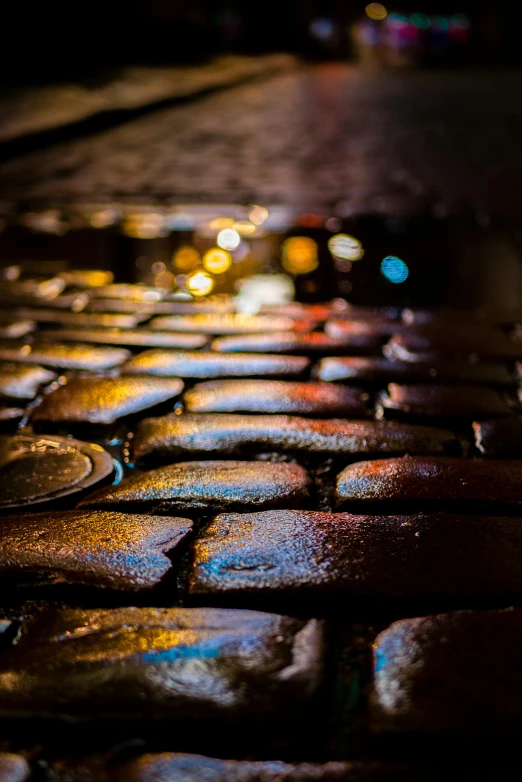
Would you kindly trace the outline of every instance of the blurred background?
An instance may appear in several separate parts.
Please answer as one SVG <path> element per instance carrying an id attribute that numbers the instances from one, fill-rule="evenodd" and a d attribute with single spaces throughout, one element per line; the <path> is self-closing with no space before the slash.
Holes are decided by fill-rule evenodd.
<path id="1" fill-rule="evenodd" d="M 0 254 L 2 265 L 36 258 L 43 261 L 114 269 L 119 279 L 156 285 L 187 295 L 236 292 L 254 275 L 258 288 L 266 275 L 280 276 L 268 296 L 282 295 L 286 284 L 301 299 L 321 300 L 336 295 L 361 303 L 479 305 L 486 300 L 515 306 L 521 301 L 522 189 L 522 4 L 513 0 L 452 0 L 377 2 L 346 0 L 272 0 L 248 4 L 230 0 L 139 0 L 91 3 L 13 4 L 1 10 L 5 44 L 0 51 Z M 186 280 L 201 273 L 191 288 Z"/>
<path id="2" fill-rule="evenodd" d="M 407 63 L 444 64 L 515 65 L 522 61 L 520 42 L 521 6 L 516 0 L 490 1 L 454 0 L 402 0 L 385 4 L 369 3 L 369 13 L 364 12 L 367 4 L 349 0 L 268 0 L 246 4 L 237 0 L 135 0 L 131 2 L 92 0 L 88 3 L 10 4 L 2 10 L 4 29 L 15 32 L 11 51 L 3 50 L 2 80 L 6 82 L 86 76 L 104 67 L 143 63 L 199 62 L 217 54 L 233 52 L 246 54 L 287 51 L 306 57 L 346 58 L 366 62 L 371 50 L 376 61 L 390 66 Z"/>

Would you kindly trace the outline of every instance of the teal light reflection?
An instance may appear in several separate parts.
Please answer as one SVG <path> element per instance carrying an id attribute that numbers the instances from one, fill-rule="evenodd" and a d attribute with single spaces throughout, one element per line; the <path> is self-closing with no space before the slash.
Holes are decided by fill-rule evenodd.
<path id="1" fill-rule="evenodd" d="M 396 256 L 386 256 L 381 263 L 381 273 L 388 281 L 394 284 L 400 284 L 405 282 L 409 275 L 409 269 L 406 263 L 401 259 Z"/>

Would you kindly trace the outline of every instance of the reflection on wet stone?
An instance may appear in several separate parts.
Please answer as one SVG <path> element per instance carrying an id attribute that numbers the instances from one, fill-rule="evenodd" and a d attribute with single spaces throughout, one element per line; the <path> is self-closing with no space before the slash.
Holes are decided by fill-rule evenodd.
<path id="1" fill-rule="evenodd" d="M 337 339 L 344 339 L 348 342 L 353 340 L 356 345 L 358 340 L 379 341 L 382 343 L 388 337 L 401 332 L 407 327 L 400 322 L 383 317 L 369 322 L 362 321 L 338 320 L 329 320 L 325 325 L 325 333 Z"/>
<path id="2" fill-rule="evenodd" d="M 173 414 L 163 417 L 145 419 L 137 425 L 133 448 L 135 459 L 163 460 L 191 454 L 233 455 L 239 453 L 253 453 L 272 449 L 278 451 L 290 451 L 333 454 L 400 454 L 405 453 L 440 454 L 449 449 L 457 450 L 458 439 L 449 430 L 389 422 L 305 419 L 291 416 L 257 416 L 217 414 L 185 415 L 180 416 Z"/>
<path id="3" fill-rule="evenodd" d="M 44 397 L 41 403 L 32 413 L 32 420 L 39 423 L 52 422 L 100 423 L 109 424 L 120 418 L 135 413 L 177 397 L 183 389 L 183 381 L 176 379 L 141 377 L 131 377 L 119 378 L 93 377 L 75 377 L 64 385 Z"/>
<path id="4" fill-rule="evenodd" d="M 392 337 L 384 348 L 384 353 L 388 359 L 415 362 L 426 362 L 473 358 L 477 357 L 486 361 L 513 361 L 522 358 L 522 341 L 511 340 L 501 332 L 497 333 L 480 329 L 471 332 L 465 331 L 461 333 L 450 329 L 445 332 L 431 332 L 415 331 L 396 334 Z"/>
<path id="5" fill-rule="evenodd" d="M 465 503 L 496 508 L 498 512 L 507 509 L 522 509 L 522 461 L 487 461 L 476 459 L 458 459 L 443 457 L 422 457 L 418 456 L 355 463 L 346 467 L 337 479 L 336 497 L 339 504 L 359 503 L 372 504 L 381 502 L 412 503 L 414 508 L 425 507 L 429 508 L 441 503 L 459 503 L 459 507 L 463 507 Z"/>
<path id="6" fill-rule="evenodd" d="M 90 297 L 96 299 L 118 299 L 122 301 L 126 301 L 140 303 L 148 303 L 155 302 L 164 298 L 166 293 L 163 289 L 139 284 L 115 283 L 95 287 L 90 290 Z"/>
<path id="7" fill-rule="evenodd" d="M 29 764 L 24 757 L 10 753 L 4 752 L 0 752 L 0 777 L 3 782 L 25 782 L 30 779 L 31 771 Z"/>
<path id="8" fill-rule="evenodd" d="M 506 418 L 474 422 L 473 427 L 476 446 L 481 455 L 495 457 L 522 457 L 522 416 L 512 416 Z"/>
<path id="9" fill-rule="evenodd" d="M 61 311 L 56 309 L 32 308 L 21 308 L 13 311 L 12 316 L 19 320 L 31 320 L 41 323 L 50 323 L 65 326 L 92 328 L 99 327 L 130 329 L 135 328 L 146 316 L 111 314 L 105 314 Z"/>
<path id="10" fill-rule="evenodd" d="M 507 416 L 511 415 L 512 411 L 507 402 L 497 391 L 483 387 L 459 385 L 452 386 L 418 385 L 401 385 L 394 383 L 389 383 L 387 393 L 382 394 L 380 401 L 382 413 L 387 416 L 421 417 L 430 419 L 461 418 L 469 419 Z"/>
<path id="11" fill-rule="evenodd" d="M 357 389 L 317 382 L 300 383 L 294 382 L 238 380 L 199 383 L 186 393 L 184 399 L 187 411 L 201 413 L 220 412 L 224 413 L 243 412 L 274 413 L 292 413 L 305 415 L 334 416 L 344 415 L 355 418 L 369 417 L 370 413 L 367 406 L 368 396 Z"/>
<path id="12" fill-rule="evenodd" d="M 17 321 L 15 320 L 11 321 L 2 319 L 0 322 L 0 339 L 15 339 L 23 337 L 35 330 L 35 323 L 29 320 L 23 321 Z"/>
<path id="13" fill-rule="evenodd" d="M 433 514 L 365 516 L 340 513 L 289 510 L 217 516 L 194 543 L 195 557 L 188 586 L 193 595 L 213 595 L 231 599 L 243 595 L 268 598 L 309 596 L 327 599 L 334 595 L 385 600 L 410 600 L 453 601 L 463 608 L 480 600 L 522 599 L 522 524 L 519 518 Z"/>
<path id="14" fill-rule="evenodd" d="M 0 712 L 5 722 L 1 746 L 29 757 L 33 776 L 60 782 L 199 782 L 393 780 L 441 780 L 434 769 L 389 766 L 389 761 L 436 762 L 421 744 L 389 733 L 436 733 L 441 756 L 446 747 L 442 733 L 519 730 L 518 626 L 504 630 L 483 613 L 522 602 L 522 426 L 520 381 L 522 354 L 517 314 L 478 308 L 478 289 L 467 276 L 470 312 L 380 307 L 327 298 L 353 291 L 353 299 L 415 303 L 416 260 L 401 250 L 413 235 L 409 220 L 350 217 L 348 199 L 327 213 L 299 215 L 296 226 L 285 208 L 231 204 L 214 216 L 207 205 L 81 205 L 28 215 L 1 233 L 2 244 L 43 220 L 59 232 L 42 237 L 49 247 L 76 249 L 73 265 L 84 263 L 92 232 L 101 259 L 106 251 L 122 273 L 147 284 L 114 281 L 112 271 L 66 268 L 65 262 L 37 260 L 30 268 L 1 266 L 0 389 L 0 440 L 0 579 L 5 597 L 0 607 Z M 434 300 L 445 283 L 442 253 L 454 261 L 453 223 L 437 220 L 436 242 L 417 255 L 430 275 L 426 300 Z M 319 268 L 278 273 L 278 246 L 292 237 Z M 375 249 L 402 254 L 408 278 L 379 280 Z M 216 228 L 237 219 L 237 253 L 203 249 L 221 241 Z M 491 298 L 512 287 L 515 309 L 518 266 L 501 279 L 488 251 L 488 268 L 498 279 Z M 453 771 L 467 780 L 484 757 L 467 752 Z M 52 718 L 93 719 L 96 731 L 75 727 L 57 730 Z M 434 614 L 451 609 L 474 609 L 481 620 L 442 619 Z M 371 646 L 379 632 L 372 704 Z M 104 228 L 82 233 L 86 246 L 72 240 L 82 224 Z M 427 620 L 406 620 L 381 632 L 394 618 L 430 615 Z M 192 219 L 193 236 L 171 228 Z M 520 457 L 521 462 L 480 459 L 478 455 Z M 209 267 L 224 258 L 231 275 Z M 317 615 L 330 617 L 325 640 Z M 429 219 L 414 223 L 430 238 Z M 11 772 L 0 752 L 0 778 Z M 80 430 L 91 442 L 70 439 Z M 361 230 L 361 240 L 340 232 Z M 289 245 L 280 256 L 285 271 Z M 282 238 L 278 221 L 290 230 Z"/>
<path id="15" fill-rule="evenodd" d="M 188 378 L 237 377 L 266 376 L 297 376 L 306 370 L 310 362 L 305 357 L 249 354 L 245 353 L 232 355 L 203 352 L 198 353 L 151 350 L 140 354 L 129 361 L 123 368 L 124 374 L 144 374 Z"/>
<path id="16" fill-rule="evenodd" d="M 152 329 L 202 333 L 212 335 L 241 334 L 273 332 L 284 331 L 295 328 L 304 331 L 311 331 L 313 324 L 305 322 L 299 322 L 287 317 L 238 314 L 208 314 L 156 317 L 149 323 Z"/>
<path id="17" fill-rule="evenodd" d="M 368 355 L 381 351 L 381 340 L 372 336 L 357 336 L 353 338 L 336 337 L 320 332 L 305 333 L 281 332 L 282 333 L 258 334 L 249 334 L 216 338 L 212 343 L 212 350 L 223 353 L 250 352 L 323 354 L 342 352 L 343 353 Z"/>
<path id="18" fill-rule="evenodd" d="M 36 365 L 27 366 L 3 361 L 0 360 L 0 399 L 33 400 L 38 394 L 42 387 L 48 385 L 58 378 L 55 373 Z"/>
<path id="19" fill-rule="evenodd" d="M 303 621 L 282 616 L 257 612 L 200 608 L 122 608 L 110 610 L 82 610 L 68 609 L 40 614 L 23 624 L 21 636 L 11 650 L 0 656 L 0 714 L 11 717 L 44 714 L 59 717 L 84 718 L 106 716 L 134 718 L 159 716 L 184 719 L 231 719 L 251 717 L 256 720 L 287 714 L 303 709 L 318 689 L 322 670 L 322 629 L 316 620 Z"/>
<path id="20" fill-rule="evenodd" d="M 446 362 L 436 362 L 424 364 L 388 360 L 384 358 L 326 357 L 319 362 L 317 375 L 320 380 L 332 382 L 339 381 L 348 381 L 362 383 L 387 383 L 395 381 L 409 383 L 427 382 L 466 383 L 511 387 L 515 382 L 507 367 L 501 364 L 481 364 Z"/>
<path id="21" fill-rule="evenodd" d="M 397 765 L 359 762 L 330 762 L 323 765 L 307 763 L 290 764 L 279 761 L 240 761 L 216 759 L 194 755 L 171 753 L 144 755 L 117 768 L 115 772 L 115 782 L 200 782 L 304 782 L 423 782 L 432 778 L 428 771 L 426 777 L 421 770 Z"/>
<path id="22" fill-rule="evenodd" d="M 301 507 L 309 499 L 310 481 L 305 470 L 298 465 L 263 462 L 208 461 L 179 463 L 128 478 L 117 485 L 96 492 L 81 503 L 82 507 L 115 508 L 123 506 L 149 507 L 160 502 L 173 511 L 191 513 L 211 511 L 282 507 Z"/>
<path id="23" fill-rule="evenodd" d="M 5 407 L 0 407 L 0 429 L 5 432 L 5 427 L 9 427 L 19 422 L 23 418 L 25 414 L 25 410 L 21 408 Z"/>
<path id="24" fill-rule="evenodd" d="M 522 726 L 520 699 L 522 695 L 522 678 L 517 661 L 522 653 L 522 611 L 510 609 L 505 611 L 461 612 L 398 621 L 378 636 L 374 649 L 374 687 L 372 701 L 373 725 L 377 731 L 392 732 L 470 735 L 481 734 L 518 733 Z"/>
<path id="25" fill-rule="evenodd" d="M 29 580 L 51 584 L 58 583 L 135 591 L 150 588 L 158 584 L 171 567 L 171 556 L 191 531 L 192 522 L 186 519 L 169 517 L 130 515 L 105 511 L 55 511 L 44 513 L 2 517 L 0 527 L 0 575 L 22 584 Z"/>
<path id="26" fill-rule="evenodd" d="M 57 343 L 0 345 L 0 361 L 7 360 L 22 363 L 36 363 L 55 368 L 78 370 L 104 371 L 121 365 L 131 356 L 128 351 L 114 347 L 98 348 L 80 344 L 72 345 L 65 345 Z"/>
<path id="27" fill-rule="evenodd" d="M 81 342 L 104 345 L 116 345 L 132 347 L 163 347 L 167 348 L 193 350 L 203 347 L 208 343 L 208 337 L 197 334 L 181 334 L 173 332 L 165 332 L 142 329 L 87 328 L 82 329 L 75 328 L 71 329 L 58 329 L 47 332 L 43 331 L 38 335 L 43 339 L 66 341 Z"/>
<path id="28" fill-rule="evenodd" d="M 318 323 L 322 323 L 339 311 L 348 312 L 349 310 L 347 303 L 343 301 L 315 304 L 296 301 L 285 302 L 287 303 L 275 304 L 263 303 L 260 309 L 260 314 L 264 315 L 268 314 L 300 320 L 310 320 Z"/>

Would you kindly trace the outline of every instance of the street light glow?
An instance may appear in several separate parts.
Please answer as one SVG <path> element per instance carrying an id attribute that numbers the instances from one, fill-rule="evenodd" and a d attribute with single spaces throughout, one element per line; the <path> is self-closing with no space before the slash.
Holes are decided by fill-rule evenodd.
<path id="1" fill-rule="evenodd" d="M 378 2 L 373 2 L 366 6 L 365 11 L 367 16 L 371 19 L 375 21 L 383 21 L 387 17 L 388 13 L 386 7 L 382 4 Z"/>
<path id="2" fill-rule="evenodd" d="M 293 274 L 306 274 L 316 270 L 319 264 L 318 255 L 318 245 L 312 238 L 304 236 L 289 237 L 284 243 L 282 249 L 282 264 L 285 269 Z"/>
<path id="3" fill-rule="evenodd" d="M 221 248 L 225 250 L 230 251 L 237 249 L 241 241 L 241 238 L 239 234 L 234 228 L 228 228 L 220 231 L 217 237 L 217 243 Z"/>
<path id="4" fill-rule="evenodd" d="M 233 227 L 234 222 L 233 218 L 225 217 L 219 217 L 210 221 L 209 226 L 210 230 L 217 233 L 223 230 Z"/>
<path id="5" fill-rule="evenodd" d="M 256 225 L 250 221 L 246 220 L 241 220 L 234 223 L 232 227 L 242 236 L 248 236 L 254 234 L 256 231 Z"/>
<path id="6" fill-rule="evenodd" d="M 401 259 L 396 256 L 386 256 L 381 263 L 381 273 L 388 281 L 394 284 L 400 284 L 405 282 L 409 275 L 409 269 L 406 263 Z"/>
<path id="7" fill-rule="evenodd" d="M 179 248 L 174 254 L 172 260 L 172 265 L 173 267 L 182 271 L 190 271 L 197 267 L 200 262 L 200 255 L 198 251 L 194 246 L 186 245 Z"/>
<path id="8" fill-rule="evenodd" d="M 364 255 L 364 249 L 360 241 L 354 237 L 347 234 L 336 234 L 328 240 L 328 247 L 333 257 L 345 260 L 354 261 L 360 260 Z"/>
<path id="9" fill-rule="evenodd" d="M 251 209 L 249 215 L 249 219 L 254 225 L 258 226 L 265 222 L 269 215 L 268 211 L 265 207 L 257 205 L 253 205 Z"/>
<path id="10" fill-rule="evenodd" d="M 203 265 L 207 271 L 216 274 L 221 274 L 227 271 L 232 264 L 232 259 L 229 252 L 226 251 L 219 248 L 212 248 L 207 251 L 203 257 Z"/>
<path id="11" fill-rule="evenodd" d="M 214 289 L 214 280 L 206 271 L 197 271 L 188 277 L 186 282 L 188 290 L 195 296 L 206 296 Z"/>

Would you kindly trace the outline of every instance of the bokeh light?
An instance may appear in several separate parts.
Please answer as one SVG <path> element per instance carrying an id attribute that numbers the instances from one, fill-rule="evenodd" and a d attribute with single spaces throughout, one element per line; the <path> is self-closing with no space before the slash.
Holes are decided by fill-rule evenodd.
<path id="1" fill-rule="evenodd" d="M 68 229 L 66 223 L 62 221 L 60 211 L 55 209 L 49 209 L 41 212 L 26 212 L 20 216 L 20 222 L 31 229 L 38 232 L 59 235 L 63 235 Z"/>
<path id="2" fill-rule="evenodd" d="M 246 220 L 235 221 L 232 227 L 236 231 L 242 236 L 250 236 L 255 233 L 257 229 L 255 225 L 251 221 Z"/>
<path id="3" fill-rule="evenodd" d="M 99 210 L 91 214 L 89 222 L 92 227 L 99 229 L 108 227 L 114 224 L 117 220 L 119 216 L 118 211 L 111 207 Z"/>
<path id="4" fill-rule="evenodd" d="M 293 280 L 285 274 L 257 274 L 251 277 L 240 279 L 238 282 L 237 311 L 246 314 L 257 314 L 263 305 L 270 305 L 285 304 L 295 299 L 295 288 Z"/>
<path id="5" fill-rule="evenodd" d="M 211 293 L 214 287 L 214 281 L 210 274 L 204 271 L 200 270 L 189 276 L 186 281 L 186 285 L 189 291 L 195 296 L 205 296 Z"/>
<path id="6" fill-rule="evenodd" d="M 217 233 L 223 230 L 233 227 L 234 222 L 233 218 L 225 217 L 220 217 L 214 219 L 210 221 L 209 226 L 210 230 Z"/>
<path id="7" fill-rule="evenodd" d="M 232 259 L 230 253 L 219 248 L 212 248 L 206 252 L 203 257 L 203 267 L 209 272 L 216 274 L 221 274 L 226 272 L 232 265 Z"/>
<path id="8" fill-rule="evenodd" d="M 360 260 L 364 255 L 364 249 L 360 241 L 354 237 L 347 234 L 336 234 L 329 239 L 328 243 L 328 247 L 333 257 L 336 258 L 352 261 Z"/>
<path id="9" fill-rule="evenodd" d="M 188 245 L 184 245 L 176 250 L 172 258 L 172 266 L 176 269 L 182 271 L 190 271 L 196 268 L 199 264 L 201 259 L 200 254 L 195 247 Z"/>
<path id="10" fill-rule="evenodd" d="M 381 263 L 381 273 L 388 281 L 394 284 L 399 284 L 403 283 L 408 279 L 409 273 L 409 269 L 406 263 L 401 259 L 396 256 L 386 256 Z"/>
<path id="11" fill-rule="evenodd" d="M 285 269 L 293 274 L 306 274 L 316 270 L 319 264 L 317 243 L 309 237 L 291 237 L 285 240 L 282 249 L 282 264 Z"/>
<path id="12" fill-rule="evenodd" d="M 156 275 L 154 279 L 154 283 L 156 287 L 168 290 L 172 290 L 175 286 L 175 275 L 171 272 L 165 269 L 163 271 Z"/>
<path id="13" fill-rule="evenodd" d="M 91 270 L 83 272 L 81 270 L 75 272 L 75 276 L 80 284 L 84 284 L 88 287 L 99 287 L 109 285 L 113 282 L 114 276 L 112 272 L 108 271 L 91 271 Z"/>
<path id="14" fill-rule="evenodd" d="M 310 24 L 310 33 L 316 38 L 324 43 L 328 42 L 335 36 L 335 25 L 331 18 L 321 17 L 312 20 Z"/>
<path id="15" fill-rule="evenodd" d="M 143 302 L 152 303 L 160 300 L 161 294 L 157 291 L 150 290 L 142 292 L 142 298 Z M 166 270 L 165 264 L 162 264 L 163 269 Z"/>
<path id="16" fill-rule="evenodd" d="M 337 233 L 341 229 L 342 225 L 342 220 L 337 217 L 331 217 L 326 220 L 325 224 L 325 228 L 329 231 L 333 233 Z"/>
<path id="17" fill-rule="evenodd" d="M 165 235 L 164 217 L 161 213 L 140 213 L 128 215 L 123 222 L 123 232 L 128 236 L 132 238 L 145 239 L 154 239 L 159 237 Z"/>
<path id="18" fill-rule="evenodd" d="M 220 231 L 217 237 L 217 243 L 222 249 L 230 251 L 235 250 L 239 245 L 241 241 L 241 237 L 237 231 L 231 228 L 228 228 Z"/>
<path id="19" fill-rule="evenodd" d="M 266 221 L 269 215 L 268 209 L 262 206 L 254 205 L 251 209 L 249 214 L 249 218 L 250 222 L 257 226 L 261 225 L 262 223 Z"/>
<path id="20" fill-rule="evenodd" d="M 372 2 L 366 6 L 365 12 L 367 16 L 371 19 L 375 21 L 381 21 L 387 18 L 388 13 L 386 7 L 382 4 L 378 2 Z"/>
<path id="21" fill-rule="evenodd" d="M 418 29 L 423 30 L 427 29 L 431 26 L 431 22 L 430 18 L 427 14 L 420 12 L 411 15 L 410 19 L 411 23 Z"/>
<path id="22" fill-rule="evenodd" d="M 409 22 L 408 17 L 401 13 L 395 12 L 389 14 L 388 18 L 386 23 L 388 27 L 397 32 L 408 26 Z"/>

